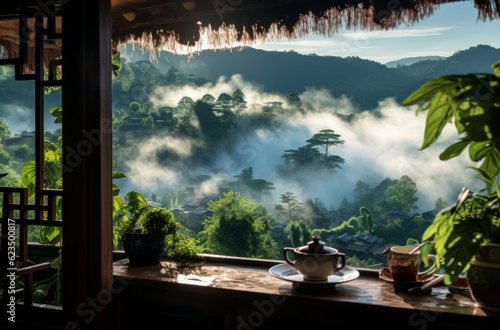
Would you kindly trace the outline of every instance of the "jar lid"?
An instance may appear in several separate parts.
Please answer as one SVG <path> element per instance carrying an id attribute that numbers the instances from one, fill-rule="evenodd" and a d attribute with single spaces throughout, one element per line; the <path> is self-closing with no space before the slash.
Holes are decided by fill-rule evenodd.
<path id="1" fill-rule="evenodd" d="M 319 236 L 317 235 L 316 235 L 312 237 L 312 241 L 308 242 L 306 246 L 301 247 L 297 250 L 300 252 L 310 254 L 336 254 L 338 251 L 335 249 L 325 246 L 325 242 L 321 241 Z"/>
<path id="2" fill-rule="evenodd" d="M 473 257 L 470 262 L 470 265 L 473 266 L 483 268 L 493 269 L 500 270 L 500 264 L 495 262 L 488 262 L 480 260 L 474 257 Z"/>
<path id="3" fill-rule="evenodd" d="M 492 243 L 482 243 L 476 253 L 474 257 L 478 261 L 489 263 L 495 263 L 499 264 L 500 262 L 500 244 Z"/>

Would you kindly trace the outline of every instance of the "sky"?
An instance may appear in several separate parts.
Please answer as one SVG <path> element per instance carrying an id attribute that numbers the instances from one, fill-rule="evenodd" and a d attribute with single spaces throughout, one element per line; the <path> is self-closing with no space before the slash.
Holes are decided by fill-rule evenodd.
<path id="1" fill-rule="evenodd" d="M 457 52 L 481 44 L 487 44 L 496 48 L 500 48 L 500 20 L 490 21 L 478 20 L 478 13 L 472 1 L 444 4 L 436 8 L 433 15 L 409 26 L 403 26 L 387 31 L 376 31 L 344 30 L 334 36 L 327 37 L 315 35 L 311 35 L 306 38 L 293 41 L 268 42 L 263 45 L 257 44 L 251 47 L 267 50 L 285 51 L 292 50 L 304 54 L 315 54 L 325 56 L 338 56 L 343 57 L 354 56 L 382 63 L 409 57 L 428 56 L 450 56 Z"/>

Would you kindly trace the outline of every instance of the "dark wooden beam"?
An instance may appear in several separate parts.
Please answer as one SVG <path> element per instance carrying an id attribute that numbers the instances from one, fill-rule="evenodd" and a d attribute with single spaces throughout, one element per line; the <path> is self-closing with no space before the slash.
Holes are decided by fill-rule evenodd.
<path id="1" fill-rule="evenodd" d="M 111 112 L 111 23 L 110 0 L 73 0 L 64 2 L 63 10 L 63 158 L 63 308 L 66 318 L 66 329 L 101 329 L 108 309 L 112 303 L 112 162 L 111 141 L 112 137 Z"/>

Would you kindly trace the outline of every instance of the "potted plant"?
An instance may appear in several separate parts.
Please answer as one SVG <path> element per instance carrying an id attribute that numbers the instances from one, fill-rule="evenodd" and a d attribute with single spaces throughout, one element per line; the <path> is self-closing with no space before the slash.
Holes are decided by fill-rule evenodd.
<path id="1" fill-rule="evenodd" d="M 146 266 L 157 265 L 166 247 L 167 235 L 171 235 L 175 238 L 176 232 L 179 224 L 175 222 L 173 213 L 165 208 L 155 207 L 147 207 L 141 212 L 136 214 L 130 218 L 122 221 L 117 229 L 119 236 L 123 243 L 124 250 L 129 259 L 130 266 Z"/>
<path id="2" fill-rule="evenodd" d="M 439 156 L 441 160 L 447 160 L 459 155 L 468 148 L 469 157 L 472 162 L 481 163 L 479 167 L 467 167 L 476 171 L 484 183 L 484 189 L 474 193 L 467 188 L 462 189 L 455 204 L 450 207 L 440 211 L 422 236 L 422 241 L 430 242 L 421 251 L 423 257 L 433 248 L 438 256 L 442 259 L 444 271 L 444 284 L 451 285 L 462 274 L 466 274 L 467 282 L 473 299 L 478 306 L 489 309 L 500 309 L 500 192 L 498 178 L 500 171 L 500 60 L 492 65 L 493 74 L 471 74 L 442 76 L 425 83 L 409 96 L 402 104 L 407 106 L 412 105 L 419 105 L 417 112 L 427 111 L 423 145 L 420 150 L 427 148 L 438 140 L 444 127 L 448 124 L 454 125 L 458 134 L 458 141 L 447 147 Z"/>

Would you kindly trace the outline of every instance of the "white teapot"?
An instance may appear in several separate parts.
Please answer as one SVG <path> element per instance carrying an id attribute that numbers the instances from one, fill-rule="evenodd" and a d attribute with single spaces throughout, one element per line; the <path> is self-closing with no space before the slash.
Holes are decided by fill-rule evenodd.
<path id="1" fill-rule="evenodd" d="M 305 246 L 296 248 L 286 247 L 284 249 L 284 258 L 287 263 L 294 267 L 299 273 L 303 275 L 304 280 L 319 281 L 323 281 L 327 280 L 328 276 L 333 274 L 346 266 L 346 257 L 344 253 L 340 253 L 335 249 L 330 247 L 326 247 L 324 242 L 320 241 L 319 236 L 313 236 L 311 241 Z M 290 254 L 293 254 L 293 259 L 290 258 Z"/>

